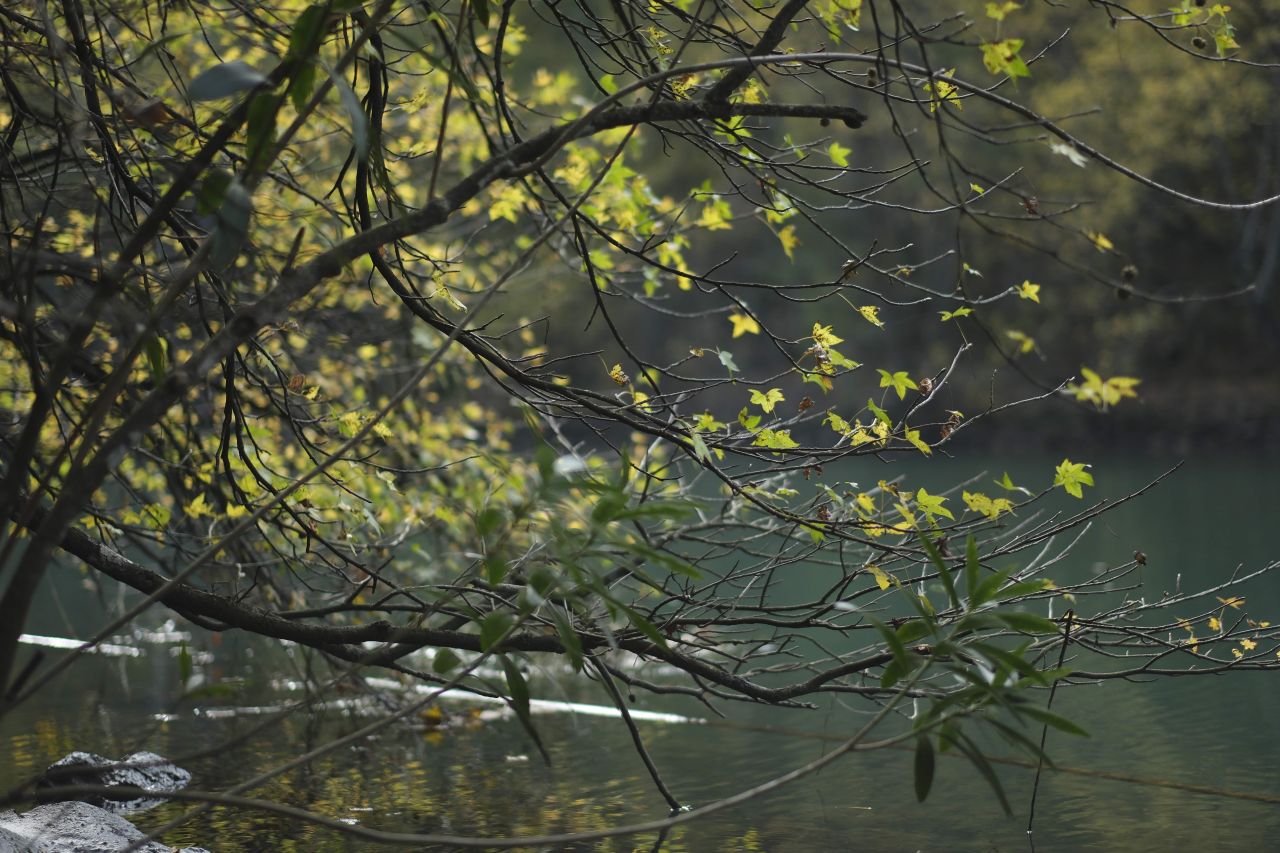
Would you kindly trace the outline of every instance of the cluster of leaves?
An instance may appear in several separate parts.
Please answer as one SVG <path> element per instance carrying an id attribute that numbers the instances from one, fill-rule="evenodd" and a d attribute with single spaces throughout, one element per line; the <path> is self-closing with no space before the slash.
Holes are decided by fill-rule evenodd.
<path id="1" fill-rule="evenodd" d="M 983 727 L 1011 746 L 1041 761 L 1048 758 L 1034 736 L 1037 726 L 1046 725 L 1074 735 L 1086 735 L 1080 727 L 1029 699 L 1026 687 L 1046 687 L 1070 674 L 1070 669 L 1036 664 L 1032 639 L 1011 643 L 1006 638 L 1009 633 L 1031 637 L 1058 636 L 1063 633 L 1057 623 L 1026 611 L 1000 607 L 1001 602 L 1024 598 L 1046 590 L 1045 581 L 1015 581 L 1009 572 L 985 572 L 973 537 L 967 538 L 959 583 L 928 532 L 921 532 L 920 539 L 945 596 L 938 606 L 925 593 L 906 593 L 918 615 L 895 627 L 879 626 L 893 657 L 881 676 L 881 684 L 916 683 L 930 668 L 949 673 L 963 686 L 929 705 L 913 722 L 916 750 L 914 767 L 916 795 L 922 802 L 931 790 L 935 765 L 934 752 L 956 750 L 971 762 L 990 785 L 1007 813 L 1010 804 L 982 746 L 965 729 L 965 725 Z"/>

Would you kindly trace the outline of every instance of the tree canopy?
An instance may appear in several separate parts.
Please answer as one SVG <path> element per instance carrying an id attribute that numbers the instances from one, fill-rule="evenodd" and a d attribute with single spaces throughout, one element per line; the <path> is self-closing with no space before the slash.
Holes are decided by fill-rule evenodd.
<path id="1" fill-rule="evenodd" d="M 529 673 L 558 663 L 603 687 L 646 753 L 626 708 L 640 695 L 678 695 L 721 712 L 743 702 L 805 707 L 834 695 L 867 703 L 855 735 L 797 777 L 853 749 L 904 741 L 916 745 L 917 794 L 928 795 L 934 749 L 956 749 L 985 769 L 975 732 L 984 728 L 1038 757 L 1037 743 L 1009 721 L 1076 729 L 1043 705 L 1050 684 L 1280 667 L 1275 628 L 1245 616 L 1232 586 L 1124 595 L 1144 559 L 1138 554 L 1093 570 L 1065 569 L 1076 532 L 1129 495 L 1094 500 L 1095 469 L 1066 446 L 1035 483 L 996 474 L 938 483 L 918 464 L 956 453 L 988 424 L 1064 402 L 1106 414 L 1147 392 L 1127 343 L 1166 341 L 1191 321 L 1163 310 L 1267 288 L 1277 253 L 1274 20 L 1224 5 L 965 3 L 941 16 L 935 4 L 854 0 L 614 0 L 610 2 L 338 0 L 200 4 L 108 0 L 20 1 L 0 8 L 0 264 L 0 430 L 0 713 L 56 685 L 78 656 L 28 663 L 17 641 L 57 552 L 72 555 L 95 583 L 117 582 L 138 593 L 90 642 L 99 642 L 155 604 L 209 630 L 239 630 L 303 645 L 329 665 L 325 686 L 356 670 L 381 669 L 435 689 L 376 722 L 387 726 L 453 690 L 502 696 L 536 743 Z M 1242 244 L 1219 280 L 1150 281 L 1164 226 L 1204 221 L 1208 246 Z M 650 764 L 675 821 L 695 819 Z M 1145 311 L 1088 325 L 1119 297 Z"/>

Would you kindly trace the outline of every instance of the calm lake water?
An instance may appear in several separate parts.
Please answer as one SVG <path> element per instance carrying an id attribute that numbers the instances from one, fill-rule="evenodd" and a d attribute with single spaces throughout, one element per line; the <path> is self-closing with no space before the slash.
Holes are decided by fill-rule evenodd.
<path id="1" fill-rule="evenodd" d="M 1060 690 L 1054 707 L 1091 731 L 1089 740 L 1051 734 L 1048 748 L 1061 767 L 1041 779 L 1034 836 L 1036 851 L 1276 850 L 1280 837 L 1280 674 L 1240 674 L 1142 684 L 1113 682 Z M 594 829 L 663 816 L 666 811 L 617 720 L 557 712 L 537 718 L 553 762 L 544 765 L 514 720 L 488 715 L 446 730 L 394 727 L 267 784 L 256 795 L 376 828 L 498 836 Z M 177 645 L 142 642 L 142 656 L 85 659 L 40 697 L 0 722 L 0 786 L 7 787 L 76 748 L 116 757 L 143 748 L 177 759 L 194 774 L 193 789 L 220 790 L 368 721 L 346 712 L 299 714 L 236 747 L 216 748 L 263 719 L 250 713 L 220 715 L 217 709 L 298 699 L 273 677 L 302 678 L 307 659 L 299 652 L 195 632 L 189 644 L 203 673 L 213 679 L 246 678 L 237 697 L 180 702 Z M 941 756 L 932 794 L 925 806 L 914 803 L 910 752 L 885 751 L 851 756 L 779 792 L 675 830 L 658 848 L 652 835 L 557 849 L 624 851 L 1025 851 L 1031 849 L 1025 831 L 1033 771 L 1017 766 L 999 768 L 1016 815 L 1007 818 L 981 778 L 962 760 Z M 1280 518 L 1272 461 L 1220 458 L 1194 460 L 1144 498 L 1105 517 L 1071 556 L 1073 570 L 1127 561 L 1136 548 L 1149 555 L 1143 575 L 1149 600 L 1181 580 L 1182 589 L 1219 582 L 1239 564 L 1252 569 L 1280 556 L 1275 519 Z M 729 706 L 730 724 L 642 723 L 646 742 L 676 797 L 695 805 L 709 802 L 816 758 L 864 721 L 867 708 L 832 703 L 817 712 Z M 215 810 L 163 838 L 168 844 L 198 844 L 216 851 L 326 851 L 375 849 L 368 842 L 294 824 L 271 814 Z M 80 587 L 78 569 L 67 567 L 46 595 L 31 633 L 85 637 L 99 625 L 98 603 Z M 1176 460 L 1095 460 L 1098 496 L 1120 496 L 1162 473 Z M 1251 616 L 1280 623 L 1279 575 L 1244 591 Z M 930 491 L 983 469 L 973 458 L 911 471 Z M 537 697 L 608 703 L 602 697 L 536 674 L 531 684 Z M 1022 460 L 1008 468 L 1015 481 L 1038 487 L 1051 479 L 1054 460 Z M 705 717 L 705 709 L 675 699 L 658 702 L 641 696 L 636 706 Z M 184 808 L 172 804 L 132 817 L 143 828 L 160 824 Z M 872 482 L 884 475 L 874 469 L 854 478 Z"/>

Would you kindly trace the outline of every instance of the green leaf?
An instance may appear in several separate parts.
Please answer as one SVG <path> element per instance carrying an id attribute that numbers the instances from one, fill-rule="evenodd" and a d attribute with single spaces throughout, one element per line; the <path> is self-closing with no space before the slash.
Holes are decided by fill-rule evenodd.
<path id="1" fill-rule="evenodd" d="M 483 651 L 489 651 L 500 641 L 510 628 L 513 622 L 511 615 L 504 611 L 493 611 L 482 619 L 480 625 L 480 635 L 481 647 Z"/>
<path id="2" fill-rule="evenodd" d="M 927 734 L 916 737 L 916 745 L 914 767 L 914 786 L 918 802 L 924 802 L 927 797 L 933 781 L 935 766 L 935 759 L 932 744 Z"/>
<path id="3" fill-rule="evenodd" d="M 600 495 L 592 512 L 591 519 L 595 525 L 601 526 L 615 519 L 627 505 L 627 496 L 619 490 L 611 490 Z"/>
<path id="4" fill-rule="evenodd" d="M 492 555 L 485 559 L 484 564 L 486 580 L 492 585 L 496 585 L 502 582 L 509 574 L 510 568 L 506 561 L 496 555 Z"/>
<path id="5" fill-rule="evenodd" d="M 1078 736 L 1089 737 L 1089 732 L 1067 719 L 1050 711 L 1029 705 L 1017 705 L 1016 710 L 1017 714 L 1025 715 L 1061 731 Z"/>
<path id="6" fill-rule="evenodd" d="M 1035 614 L 1016 611 L 1009 611 L 996 614 L 997 618 L 1010 628 L 1023 633 L 1036 634 L 1058 634 L 1058 625 L 1053 621 Z"/>
<path id="7" fill-rule="evenodd" d="M 327 19 L 327 3 L 317 3 L 310 6 L 299 15 L 290 34 L 290 40 L 286 55 L 286 59 L 309 59 L 315 56 L 321 43 L 324 25 Z"/>
<path id="8" fill-rule="evenodd" d="M 999 780 L 990 764 L 973 741 L 957 731 L 953 736 L 953 743 L 970 761 L 984 777 L 996 795 L 1006 815 L 1012 816 L 1012 811 L 1006 795 Z"/>
<path id="9" fill-rule="evenodd" d="M 530 695 L 526 681 L 514 663 L 505 655 L 500 655 L 499 660 L 503 668 L 510 698 L 510 704 L 525 731 L 534 742 L 546 763 L 550 764 L 550 758 L 545 749 L 538 733 L 532 723 L 530 711 Z"/>
<path id="10" fill-rule="evenodd" d="M 994 597 L 997 600 L 1009 600 L 1044 591 L 1046 589 L 1044 580 L 1034 580 L 1014 583 L 999 590 Z"/>
<path id="11" fill-rule="evenodd" d="M 432 665 L 433 670 L 438 674 L 446 674 L 460 664 L 461 660 L 457 654 L 452 650 L 447 648 L 438 648 L 435 653 Z"/>
<path id="12" fill-rule="evenodd" d="M 906 371 L 899 371 L 892 373 L 882 369 L 876 369 L 881 377 L 879 387 L 886 388 L 894 388 L 900 399 L 904 399 L 907 389 L 918 390 L 917 384 L 911 379 Z"/>
<path id="13" fill-rule="evenodd" d="M 662 648 L 667 648 L 667 643 L 666 639 L 652 623 L 633 609 L 622 605 L 622 609 L 630 622 L 635 627 L 653 643 Z"/>
<path id="14" fill-rule="evenodd" d="M 959 600 L 950 571 L 936 545 L 925 531 L 919 531 L 919 537 L 931 562 L 937 570 L 950 604 L 954 607 L 960 607 Z"/>
<path id="15" fill-rule="evenodd" d="M 244 684 L 233 682 L 221 682 L 202 685 L 184 693 L 182 697 L 184 701 L 194 701 L 227 700 L 236 697 L 243 689 Z"/>
<path id="16" fill-rule="evenodd" d="M 904 646 L 933 633 L 933 628 L 929 622 L 919 618 L 908 620 L 900 625 L 896 631 L 896 635 Z"/>
<path id="17" fill-rule="evenodd" d="M 887 426 L 892 427 L 892 421 L 886 412 L 875 404 L 873 400 L 868 399 L 867 404 L 867 408 L 876 419 Z"/>
<path id="18" fill-rule="evenodd" d="M 253 210 L 251 197 L 246 187 L 238 180 L 233 179 L 225 187 L 222 203 L 216 214 L 216 225 L 212 239 L 210 254 L 210 262 L 213 267 L 220 270 L 229 267 L 239 255 L 240 249 L 248 237 L 250 222 Z"/>
<path id="19" fill-rule="evenodd" d="M 884 667 L 880 681 L 880 687 L 883 689 L 889 689 L 899 682 L 908 672 L 907 665 L 900 660 L 896 658 Z"/>
<path id="20" fill-rule="evenodd" d="M 969 651 L 979 653 L 993 662 L 998 663 L 1008 672 L 1017 672 L 1023 677 L 1038 684 L 1047 685 L 1044 675 L 1029 661 L 1025 657 L 1025 645 L 1013 652 L 989 643 L 979 642 L 971 642 L 968 647 Z M 995 684 L 1002 683 L 998 679 Z"/>
<path id="21" fill-rule="evenodd" d="M 1017 729 L 993 717 L 986 717 L 983 721 L 994 728 L 1009 743 L 1023 750 L 1037 760 L 1041 760 L 1049 767 L 1054 767 L 1054 763 L 1049 755 L 1040 748 L 1039 744 Z"/>
<path id="22" fill-rule="evenodd" d="M 369 121 L 358 97 L 345 78 L 330 69 L 326 69 L 338 92 L 340 101 L 351 122 L 351 130 L 356 159 L 363 162 L 367 157 L 369 150 Z"/>
<path id="23" fill-rule="evenodd" d="M 965 583 L 966 591 L 970 600 L 969 603 L 971 608 L 977 605 L 972 599 L 980 581 L 980 563 L 976 539 L 972 534 L 966 537 L 965 576 Z"/>
<path id="24" fill-rule="evenodd" d="M 196 194 L 196 209 L 198 214 L 207 215 L 216 213 L 223 204 L 229 187 L 234 178 L 230 172 L 222 169 L 213 169 L 207 172 Z"/>
<path id="25" fill-rule="evenodd" d="M 249 106 L 246 124 L 246 142 L 245 146 L 246 170 L 252 173 L 266 169 L 276 138 L 276 122 L 281 99 L 270 92 L 262 92 L 253 96 Z"/>
<path id="26" fill-rule="evenodd" d="M 989 576 L 978 585 L 977 589 L 970 594 L 970 607 L 975 608 L 979 607 L 994 598 L 1002 585 L 1006 582 L 1012 569 L 995 573 Z"/>
<path id="27" fill-rule="evenodd" d="M 268 78 L 241 60 L 233 60 L 212 67 L 200 73 L 188 86 L 188 96 L 194 101 L 215 100 L 255 88 L 267 82 Z"/>
<path id="28" fill-rule="evenodd" d="M 733 353 L 721 349 L 717 354 L 722 365 L 728 370 L 730 374 L 740 371 L 734 360 Z"/>
<path id="29" fill-rule="evenodd" d="M 848 155 L 851 153 L 851 149 L 840 145 L 838 142 L 832 142 L 828 149 L 828 155 L 834 164 L 841 167 L 849 167 Z"/>
<path id="30" fill-rule="evenodd" d="M 291 102 L 294 106 L 295 110 L 300 111 L 304 108 L 314 89 L 314 84 L 316 73 L 316 65 L 311 62 L 305 62 L 296 71 L 289 85 L 287 92 Z"/>
<path id="31" fill-rule="evenodd" d="M 167 355 L 168 349 L 166 340 L 158 335 L 152 335 L 147 341 L 145 346 L 146 354 L 154 382 L 158 385 L 164 381 L 167 370 Z"/>
<path id="32" fill-rule="evenodd" d="M 580 638 L 573 629 L 564 615 L 557 611 L 552 616 L 556 628 L 557 634 L 574 669 L 578 671 L 582 671 L 584 664 L 584 656 Z"/>
<path id="33" fill-rule="evenodd" d="M 193 661 L 187 645 L 184 641 L 179 648 L 178 657 L 178 661 L 180 680 L 181 685 L 185 687 L 190 682 L 193 672 Z"/>
<path id="34" fill-rule="evenodd" d="M 700 461 L 705 462 L 709 461 L 710 457 L 710 451 L 703 438 L 696 432 L 691 432 L 689 435 L 690 443 L 692 444 L 696 458 Z"/>
<path id="35" fill-rule="evenodd" d="M 483 509 L 476 517 L 476 529 L 481 538 L 487 538 L 504 524 L 505 514 L 500 508 L 490 506 Z"/>
<path id="36" fill-rule="evenodd" d="M 490 24 L 490 8 L 488 0 L 472 0 L 472 9 L 475 17 L 486 29 Z"/>

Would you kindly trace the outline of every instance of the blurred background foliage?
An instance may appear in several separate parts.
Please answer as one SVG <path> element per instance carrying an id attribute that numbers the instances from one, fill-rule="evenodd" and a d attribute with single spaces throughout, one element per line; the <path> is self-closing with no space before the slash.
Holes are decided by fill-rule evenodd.
<path id="1" fill-rule="evenodd" d="M 914 173 L 892 187 L 894 207 L 827 212 L 832 231 L 855 247 L 901 248 L 899 263 L 909 267 L 950 251 L 944 260 L 913 272 L 914 280 L 945 292 L 961 285 L 971 299 L 989 296 L 1028 280 L 1042 285 L 1039 303 L 1009 298 L 979 309 L 978 320 L 938 323 L 937 300 L 880 312 L 884 329 L 843 320 L 836 329 L 849 340 L 841 350 L 857 361 L 931 375 L 946 365 L 964 340 L 976 345 L 944 391 L 946 406 L 970 413 L 996 402 L 1043 392 L 1091 368 L 1102 374 L 1140 377 L 1139 399 L 1105 412 L 1062 395 L 1044 407 L 1018 408 L 968 434 L 964 441 L 1005 448 L 1114 443 L 1166 453 L 1272 439 L 1280 428 L 1280 386 L 1270 374 L 1280 354 L 1276 277 L 1280 274 L 1280 210 L 1273 206 L 1246 212 L 1224 212 L 1177 202 L 1093 162 L 1080 166 L 1050 148 L 1051 137 L 1031 125 L 1014 134 L 1023 144 L 1007 147 L 952 132 L 944 143 L 986 181 L 972 181 L 989 191 L 976 205 L 1013 239 L 995 240 L 971 219 L 949 212 L 923 217 L 910 208 L 941 208 L 939 197 Z M 1161 34 L 1141 21 L 1112 19 L 1103 8 L 1036 3 L 1010 16 L 1003 26 L 1024 40 L 1032 74 L 998 90 L 1053 120 L 1114 160 L 1165 185 L 1218 201 L 1253 200 L 1280 192 L 1280 79 L 1275 70 L 1217 61 L 1212 36 L 1197 48 L 1198 29 Z M 837 279 L 847 255 L 814 229 L 797 223 L 798 246 L 790 259 L 755 209 L 732 198 L 732 228 L 698 229 L 686 253 L 691 270 L 776 284 Z M 813 122 L 776 120 L 756 136 L 785 147 L 784 136 L 809 134 L 818 160 L 832 141 L 848 149 L 851 168 L 891 169 L 904 163 L 902 144 L 884 106 L 868 93 L 853 104 L 871 117 L 860 130 L 826 127 L 816 139 Z M 690 201 L 689 221 L 716 192 L 732 190 L 728 175 L 709 176 L 706 160 L 646 127 L 641 157 L 626 160 L 675 205 Z M 632 303 L 612 306 L 631 341 L 657 362 L 678 360 L 692 347 L 728 342 L 724 314 L 654 321 L 654 314 Z M 574 350 L 599 348 L 609 364 L 618 353 L 599 318 L 588 327 L 579 282 L 548 275 L 527 302 L 552 318 L 556 333 L 579 338 Z M 563 45 L 531 15 L 528 40 L 512 77 L 543 73 L 573 87 L 569 102 L 600 98 L 601 92 L 563 61 Z M 1241 57 L 1271 58 L 1280 39 L 1280 1 L 1268 0 L 1230 9 Z M 803 337 L 814 322 L 829 323 L 845 307 L 830 299 L 804 303 L 754 295 L 751 308 L 779 323 L 778 333 Z M 898 104 L 897 116 L 918 160 L 937 161 L 940 142 L 924 111 Z M 932 65 L 977 82 L 990 81 L 975 47 L 938 45 L 929 56 Z M 768 341 L 746 336 L 730 346 L 747 376 L 761 374 L 771 355 Z M 960 117 L 977 124 L 1010 125 L 1012 117 L 969 98 Z M 965 8 L 986 40 L 992 24 L 972 2 Z M 904 4 L 921 21 L 938 16 L 932 3 Z M 881 292 L 908 301 L 917 295 L 891 281 Z M 1034 340 L 1035 348 L 1022 353 L 1010 330 Z M 1088 235 L 1103 234 L 1114 248 L 1100 252 Z M 767 97 L 778 100 L 790 82 L 776 80 Z M 1134 5 L 1144 14 L 1167 11 L 1163 3 Z M 818 49 L 824 31 L 811 21 L 812 45 Z M 1046 225 L 1040 214 L 1073 208 Z M 732 407 L 743 392 L 725 391 L 725 407 Z M 1019 243 L 1042 242 L 1043 252 Z"/>

